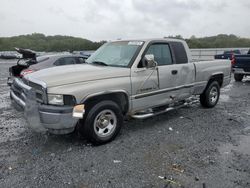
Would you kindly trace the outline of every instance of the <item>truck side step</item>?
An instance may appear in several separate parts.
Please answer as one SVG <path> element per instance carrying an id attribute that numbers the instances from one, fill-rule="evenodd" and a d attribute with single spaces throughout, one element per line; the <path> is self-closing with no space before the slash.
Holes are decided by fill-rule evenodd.
<path id="1" fill-rule="evenodd" d="M 171 111 L 177 109 L 187 106 L 194 104 L 200 101 L 196 99 L 194 100 L 188 100 L 186 101 L 182 104 L 173 106 L 169 106 L 164 109 L 163 110 L 154 112 L 152 109 L 147 110 L 147 114 L 144 110 L 143 112 L 138 112 L 130 116 L 133 118 L 138 119 L 144 119 L 152 117 L 158 115 Z"/>

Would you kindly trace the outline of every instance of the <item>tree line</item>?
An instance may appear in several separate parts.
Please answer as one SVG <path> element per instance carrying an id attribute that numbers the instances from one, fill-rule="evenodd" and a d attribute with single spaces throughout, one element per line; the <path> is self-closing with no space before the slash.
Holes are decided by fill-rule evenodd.
<path id="1" fill-rule="evenodd" d="M 229 35 L 225 34 L 218 34 L 220 35 L 207 37 L 198 38 L 194 36 L 192 36 L 188 39 L 184 39 L 181 35 L 171 36 L 168 37 L 172 38 L 176 38 L 185 40 L 188 44 L 190 48 L 237 48 L 250 47 L 250 38 L 242 38 L 232 34 Z"/>
<path id="2" fill-rule="evenodd" d="M 56 35 L 54 36 L 45 36 L 44 34 L 36 33 L 32 33 L 34 34 L 16 36 L 12 37 L 0 37 L 0 51 L 10 51 L 14 50 L 14 47 L 25 48 L 31 49 L 37 51 L 43 51 L 47 52 L 54 51 L 52 52 L 67 51 L 95 50 L 107 41 L 94 42 L 86 39 L 77 37 Z M 190 48 L 229 48 L 246 47 L 250 47 L 250 38 L 242 38 L 232 34 L 228 35 L 224 34 L 220 34 L 220 35 L 208 37 L 204 37 L 200 38 L 193 36 L 187 39 L 184 39 L 181 35 L 171 36 L 167 37 L 173 38 L 177 38 L 185 40 L 187 42 Z"/>
<path id="3" fill-rule="evenodd" d="M 95 50 L 101 46 L 105 41 L 97 42 L 93 42 L 89 40 L 77 37 L 65 36 L 58 35 L 52 36 L 45 36 L 44 34 L 36 33 L 32 33 L 34 34 L 16 36 L 12 37 L 1 37 L 0 40 L 0 51 L 13 51 L 15 47 L 31 49 L 37 51 L 53 52 L 68 51 L 93 50 Z"/>

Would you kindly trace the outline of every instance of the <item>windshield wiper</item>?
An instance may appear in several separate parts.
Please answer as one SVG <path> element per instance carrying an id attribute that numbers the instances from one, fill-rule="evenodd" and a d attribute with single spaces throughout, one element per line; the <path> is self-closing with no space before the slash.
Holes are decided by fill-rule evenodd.
<path id="1" fill-rule="evenodd" d="M 92 64 L 95 64 L 104 66 L 108 66 L 109 65 L 105 63 L 100 61 L 93 61 Z"/>

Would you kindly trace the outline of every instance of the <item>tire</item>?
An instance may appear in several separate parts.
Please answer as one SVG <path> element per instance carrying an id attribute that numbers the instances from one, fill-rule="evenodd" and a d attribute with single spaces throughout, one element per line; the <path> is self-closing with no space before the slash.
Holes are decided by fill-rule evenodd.
<path id="1" fill-rule="evenodd" d="M 234 74 L 234 78 L 236 82 L 241 82 L 244 76 L 243 74 Z"/>
<path id="2" fill-rule="evenodd" d="M 210 108 L 214 107 L 217 103 L 219 99 L 220 93 L 220 87 L 218 82 L 216 81 L 212 81 L 214 82 L 210 82 L 203 93 L 200 96 L 200 102 L 203 107 Z"/>
<path id="3" fill-rule="evenodd" d="M 120 131 L 121 128 L 123 124 L 123 116 L 122 111 L 117 103 L 114 102 L 109 100 L 105 100 L 107 101 L 100 101 L 99 103 L 91 105 L 90 107 L 91 108 L 86 110 L 86 114 L 85 118 L 80 122 L 79 132 L 83 135 L 91 142 L 96 145 L 98 145 L 106 143 L 112 141 L 117 135 Z"/>

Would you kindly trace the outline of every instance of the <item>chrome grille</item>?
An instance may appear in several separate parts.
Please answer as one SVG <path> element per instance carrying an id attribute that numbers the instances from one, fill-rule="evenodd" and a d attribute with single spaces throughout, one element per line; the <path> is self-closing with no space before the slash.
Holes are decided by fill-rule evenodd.
<path id="1" fill-rule="evenodd" d="M 23 82 L 27 85 L 31 87 L 31 88 L 35 90 L 36 94 L 36 96 L 37 102 L 42 103 L 44 103 L 45 95 L 46 95 L 45 90 L 42 86 L 38 84 L 25 79 L 23 79 Z"/>
<path id="2" fill-rule="evenodd" d="M 11 86 L 12 91 L 14 92 L 16 96 L 17 96 L 24 101 L 25 101 L 26 97 L 25 97 L 23 88 L 22 88 L 14 81 L 12 85 Z"/>

